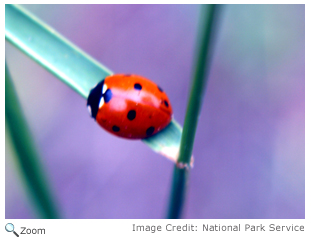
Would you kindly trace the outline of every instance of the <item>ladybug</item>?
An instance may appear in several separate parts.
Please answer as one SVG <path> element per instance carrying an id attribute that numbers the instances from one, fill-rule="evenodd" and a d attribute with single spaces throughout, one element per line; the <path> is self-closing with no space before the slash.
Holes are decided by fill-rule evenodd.
<path id="1" fill-rule="evenodd" d="M 96 85 L 90 92 L 87 102 L 87 106 L 91 117 L 95 119 L 98 124 L 107 131 L 117 136 L 130 139 L 141 139 L 149 137 L 164 129 L 170 122 L 172 118 L 172 108 L 167 96 L 161 88 L 151 81 L 138 75 L 116 74 L 107 77 Z"/>

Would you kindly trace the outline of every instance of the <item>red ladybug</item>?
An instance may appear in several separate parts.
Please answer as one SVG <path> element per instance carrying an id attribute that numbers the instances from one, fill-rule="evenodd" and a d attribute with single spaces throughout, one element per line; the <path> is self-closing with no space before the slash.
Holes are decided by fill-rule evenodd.
<path id="1" fill-rule="evenodd" d="M 161 88 L 151 81 L 141 76 L 135 75 L 116 74 L 116 75 L 109 76 L 97 84 L 90 92 L 87 102 L 87 106 L 91 116 L 97 121 L 99 125 L 109 132 L 120 137 L 132 139 L 140 139 L 152 136 L 167 126 L 170 122 L 172 118 L 172 108 L 167 96 Z"/>

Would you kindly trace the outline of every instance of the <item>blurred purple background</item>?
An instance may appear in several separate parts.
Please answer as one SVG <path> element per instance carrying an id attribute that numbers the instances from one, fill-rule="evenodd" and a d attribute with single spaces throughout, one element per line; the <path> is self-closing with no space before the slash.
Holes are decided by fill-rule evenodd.
<path id="1" fill-rule="evenodd" d="M 195 166 L 191 172 L 184 218 L 305 218 L 305 101 L 305 10 L 304 5 L 226 5 L 223 10 L 208 86 L 198 126 L 194 147 Z M 64 218 L 165 218 L 172 178 L 173 163 L 154 152 L 140 141 L 128 141 L 113 136 L 104 131 L 89 117 L 86 107 L 86 101 L 55 77 L 39 66 L 6 42 L 6 59 L 28 122 L 32 131 L 51 185 Z M 192 72 L 199 13 L 199 5 L 24 5 L 32 12 L 77 45 L 116 73 L 136 73 L 151 79 L 160 85 L 167 93 L 173 106 L 175 120 L 183 124 Z M 6 137 L 6 218 L 37 218 L 17 168 L 8 137 Z"/>

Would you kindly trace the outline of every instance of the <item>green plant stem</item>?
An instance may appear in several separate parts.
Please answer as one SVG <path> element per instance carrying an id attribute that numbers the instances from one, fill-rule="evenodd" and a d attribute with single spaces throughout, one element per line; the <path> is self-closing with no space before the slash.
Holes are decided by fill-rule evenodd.
<path id="1" fill-rule="evenodd" d="M 203 5 L 201 11 L 201 26 L 199 29 L 199 33 L 197 45 L 197 55 L 194 70 L 194 75 L 184 123 L 184 126 L 181 139 L 180 151 L 177 163 L 174 168 L 173 179 L 168 214 L 168 218 L 180 218 L 181 216 L 185 199 L 186 187 L 189 174 L 189 169 L 197 125 L 202 104 L 207 82 L 207 78 L 211 63 L 212 48 L 211 45 L 212 38 L 214 34 L 214 29 L 216 13 L 219 7 L 218 5 Z"/>
<path id="2" fill-rule="evenodd" d="M 49 71 L 85 98 L 87 99 L 90 89 L 107 76 L 112 74 L 112 72 L 62 36 L 49 26 L 20 6 L 7 4 L 5 6 L 5 36 L 8 41 Z"/>
<path id="3" fill-rule="evenodd" d="M 32 138 L 28 127 L 23 115 L 22 110 L 15 91 L 7 65 L 5 65 L 5 108 L 6 126 L 10 136 L 14 148 L 17 155 L 17 162 L 25 180 L 31 195 L 42 218 L 59 218 L 59 215 L 53 199 L 53 196 L 48 185 L 45 177 L 45 173 L 42 168 L 39 156 L 35 149 L 34 142 Z"/>

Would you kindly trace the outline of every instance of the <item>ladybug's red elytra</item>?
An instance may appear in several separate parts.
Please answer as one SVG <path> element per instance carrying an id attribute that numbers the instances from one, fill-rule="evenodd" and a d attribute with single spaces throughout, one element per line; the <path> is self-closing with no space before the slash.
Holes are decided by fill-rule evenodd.
<path id="1" fill-rule="evenodd" d="M 107 77 L 96 85 L 90 92 L 87 102 L 87 106 L 91 116 L 95 119 L 100 126 L 109 132 L 120 137 L 132 139 L 141 139 L 152 136 L 166 127 L 170 122 L 172 118 L 172 108 L 169 100 L 167 96 L 161 88 L 151 81 L 138 75 L 117 74 Z"/>

